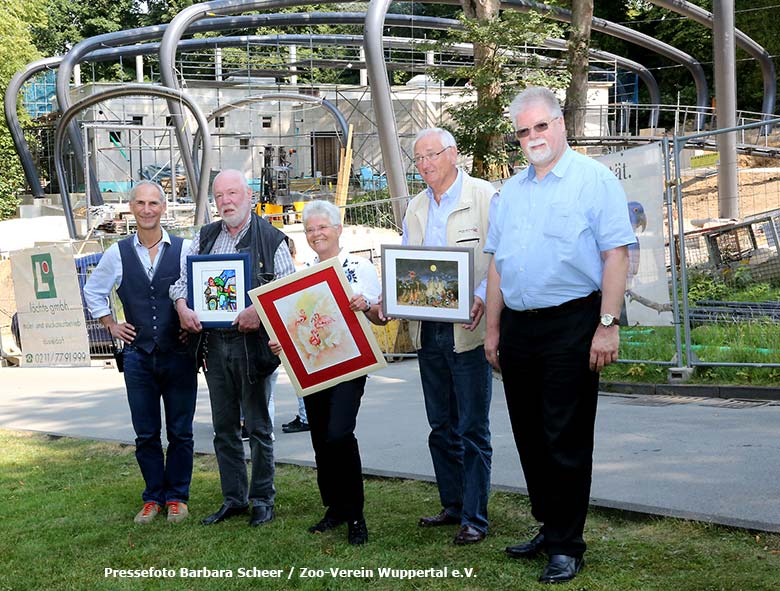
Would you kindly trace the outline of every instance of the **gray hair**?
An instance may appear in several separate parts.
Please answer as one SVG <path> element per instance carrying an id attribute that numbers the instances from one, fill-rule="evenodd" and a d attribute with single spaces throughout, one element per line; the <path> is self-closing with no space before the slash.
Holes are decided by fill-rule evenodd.
<path id="1" fill-rule="evenodd" d="M 512 123 L 516 126 L 516 119 L 519 114 L 531 104 L 542 104 L 547 107 L 551 117 L 559 117 L 563 115 L 559 101 L 553 92 L 545 87 L 531 86 L 519 93 L 513 100 L 509 107 L 509 112 Z"/>
<path id="2" fill-rule="evenodd" d="M 304 227 L 311 216 L 325 216 L 334 225 L 341 225 L 341 213 L 339 208 L 332 203 L 322 200 L 312 200 L 303 208 L 302 216 Z"/>
<path id="3" fill-rule="evenodd" d="M 434 127 L 432 128 L 427 128 L 420 131 L 416 136 L 413 143 L 413 147 L 416 146 L 417 142 L 423 138 L 434 134 L 438 135 L 443 148 L 453 147 L 457 149 L 456 141 L 451 133 L 443 128 Z"/>
<path id="4" fill-rule="evenodd" d="M 129 200 L 132 201 L 134 200 L 139 189 L 145 186 L 151 186 L 155 188 L 158 192 L 162 203 L 166 203 L 166 198 L 165 193 L 162 187 L 158 183 L 148 180 L 142 180 L 135 184 L 131 189 L 129 193 Z"/>
<path id="5" fill-rule="evenodd" d="M 244 189 L 250 190 L 247 180 L 244 174 L 241 170 L 235 169 L 224 169 L 217 174 L 214 178 L 212 182 L 212 186 L 219 178 L 229 174 L 239 177 L 241 184 Z"/>

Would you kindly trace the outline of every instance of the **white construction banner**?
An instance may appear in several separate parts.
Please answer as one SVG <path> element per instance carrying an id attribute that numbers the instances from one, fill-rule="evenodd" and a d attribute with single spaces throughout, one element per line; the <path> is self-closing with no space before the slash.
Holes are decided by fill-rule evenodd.
<path id="1" fill-rule="evenodd" d="M 11 252 L 11 262 L 18 316 L 22 352 L 21 365 L 31 367 L 72 366 L 86 366 L 90 364 L 89 347 L 83 305 L 78 283 L 72 247 L 69 243 L 63 243 Z"/>
<path id="2" fill-rule="evenodd" d="M 620 324 L 651 326 L 670 326 L 673 321 L 665 260 L 664 217 L 663 209 L 664 199 L 664 157 L 660 143 L 655 143 L 610 154 L 597 158 L 600 162 L 609 167 L 621 182 L 627 197 L 630 218 L 638 242 L 629 248 L 629 268 L 626 287 L 625 308 Z"/>

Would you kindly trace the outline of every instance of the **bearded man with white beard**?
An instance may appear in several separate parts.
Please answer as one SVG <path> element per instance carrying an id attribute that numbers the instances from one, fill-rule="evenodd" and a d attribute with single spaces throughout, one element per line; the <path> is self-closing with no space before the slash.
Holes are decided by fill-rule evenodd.
<path id="1" fill-rule="evenodd" d="M 567 144 L 562 110 L 555 95 L 547 88 L 531 87 L 520 93 L 509 107 L 519 143 L 530 164 L 503 186 L 494 218 L 492 214 L 484 252 L 494 254 L 488 272 L 485 353 L 490 365 L 502 372 L 508 410 L 534 516 L 542 525 L 537 535 L 529 541 L 505 549 L 511 558 L 531 558 L 545 551 L 550 559 L 539 580 L 545 584 L 571 581 L 581 569 L 586 546 L 583 537 L 591 483 L 594 430 L 600 370 L 617 359 L 619 340 L 617 322 L 622 308 L 628 265 L 628 245 L 635 241 L 623 188 L 608 168 L 588 157 L 574 152 Z"/>
<path id="2" fill-rule="evenodd" d="M 188 273 L 185 265 L 178 280 L 169 288 L 169 294 L 174 303 L 182 328 L 191 334 L 191 340 L 196 342 L 199 364 L 203 367 L 209 390 L 214 434 L 214 447 L 219 466 L 223 503 L 217 511 L 201 520 L 204 525 L 216 524 L 235 515 L 244 514 L 251 508 L 249 526 L 258 526 L 273 519 L 275 498 L 272 423 L 268 408 L 272 385 L 271 377 L 280 362 L 268 346 L 269 338 L 254 307 L 249 306 L 241 311 L 230 327 L 204 329 L 196 313 L 187 305 Z M 194 237 L 188 255 L 247 252 L 251 256 L 250 275 L 245 281 L 248 290 L 275 279 L 294 273 L 295 268 L 285 235 L 252 211 L 250 189 L 243 174 L 237 170 L 224 170 L 214 178 L 212 191 L 221 220 L 203 226 Z M 241 416 L 242 408 L 251 451 L 251 473 L 248 480 L 243 441 L 241 437 Z"/>

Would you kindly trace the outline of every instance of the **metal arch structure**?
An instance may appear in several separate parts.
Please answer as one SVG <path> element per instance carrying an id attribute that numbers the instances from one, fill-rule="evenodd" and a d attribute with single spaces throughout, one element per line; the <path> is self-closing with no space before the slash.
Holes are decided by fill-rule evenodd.
<path id="1" fill-rule="evenodd" d="M 763 47 L 747 35 L 738 29 L 734 29 L 734 38 L 736 45 L 745 51 L 759 63 L 761 69 L 763 82 L 763 97 L 762 110 L 765 120 L 773 118 L 775 111 L 776 89 L 777 85 L 776 76 L 776 69 L 771 56 Z M 665 8 L 689 18 L 712 30 L 715 24 L 713 14 L 698 6 L 684 0 L 649 0 L 653 4 Z"/>
<path id="2" fill-rule="evenodd" d="M 242 106 L 258 102 L 269 101 L 307 102 L 319 105 L 324 108 L 333 116 L 341 131 L 341 135 L 339 139 L 342 146 L 346 146 L 348 131 L 348 126 L 346 120 L 340 110 L 332 103 L 326 99 L 307 95 L 279 93 L 263 93 L 246 97 L 220 107 L 207 116 L 207 121 L 209 122 L 222 115 Z M 200 128 L 196 133 L 193 140 L 193 157 L 196 157 L 200 147 L 202 134 Z"/>
<path id="3" fill-rule="evenodd" d="M 697 92 L 697 107 L 704 110 L 707 106 L 708 100 L 708 85 L 704 71 L 700 63 L 690 55 L 676 48 L 651 37 L 618 24 L 598 17 L 592 17 L 592 29 L 646 48 L 684 66 L 692 75 Z M 570 11 L 530 0 L 502 0 L 502 7 L 509 8 L 523 12 L 535 11 L 543 13 L 546 17 L 563 22 L 570 23 L 572 16 Z M 697 118 L 697 130 L 702 128 L 704 115 L 702 111 Z M 441 0 L 451 4 L 453 0 Z"/>
<path id="4" fill-rule="evenodd" d="M 17 115 L 18 95 L 23 85 L 32 77 L 43 70 L 59 68 L 65 57 L 51 57 L 31 63 L 12 77 L 6 90 L 4 103 L 6 120 L 27 181 L 35 198 L 45 196 L 34 162 Z M 362 24 L 365 20 L 366 13 L 316 13 L 280 13 L 206 19 L 191 26 L 193 30 L 216 30 L 254 26 L 294 26 L 324 24 Z M 651 104 L 660 104 L 660 93 L 657 82 L 648 69 L 640 64 L 617 55 L 599 50 L 590 49 L 591 56 L 606 61 L 613 61 L 621 67 L 637 74 L 648 89 Z M 86 61 L 101 61 L 157 53 L 160 43 L 152 42 L 93 50 L 80 57 Z M 457 20 L 438 17 L 421 17 L 413 15 L 390 15 L 386 16 L 385 24 L 392 26 L 423 26 L 427 28 L 441 30 L 462 28 L 462 24 Z M 192 50 L 215 45 L 230 45 L 232 37 L 190 39 L 181 41 L 179 48 L 183 50 Z M 544 45 L 560 50 L 565 50 L 565 42 L 558 39 L 547 39 Z M 657 127 L 658 108 L 652 108 L 649 127 Z M 63 76 L 69 79 L 74 65 L 72 59 L 63 69 Z M 77 133 L 79 147 L 82 137 Z"/>
<path id="5" fill-rule="evenodd" d="M 61 196 L 70 238 L 75 239 L 77 235 L 63 161 L 63 147 L 65 138 L 68 134 L 68 127 L 75 117 L 83 110 L 103 101 L 124 96 L 151 96 L 178 101 L 186 106 L 194 116 L 201 130 L 207 130 L 206 117 L 196 103 L 183 92 L 173 89 L 154 87 L 142 84 L 129 84 L 121 88 L 110 89 L 84 98 L 71 105 L 62 115 L 55 134 L 55 152 L 54 159 L 56 171 L 60 182 Z M 208 175 L 203 175 L 200 180 L 196 199 L 195 222 L 198 226 L 208 221 Z M 201 168 L 207 171 L 210 167 L 211 139 L 207 133 L 204 138 L 204 149 L 201 161 Z"/>

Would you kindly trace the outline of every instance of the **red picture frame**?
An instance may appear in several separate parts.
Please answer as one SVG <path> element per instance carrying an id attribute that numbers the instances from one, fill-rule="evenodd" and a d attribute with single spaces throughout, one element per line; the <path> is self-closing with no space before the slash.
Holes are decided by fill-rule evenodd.
<path id="1" fill-rule="evenodd" d="M 282 348 L 281 359 L 297 394 L 303 396 L 319 391 L 346 380 L 355 378 L 387 365 L 368 320 L 363 313 L 350 310 L 349 302 L 352 292 L 337 256 L 313 266 L 249 291 L 248 296 L 255 307 L 271 339 L 279 343 Z"/>

